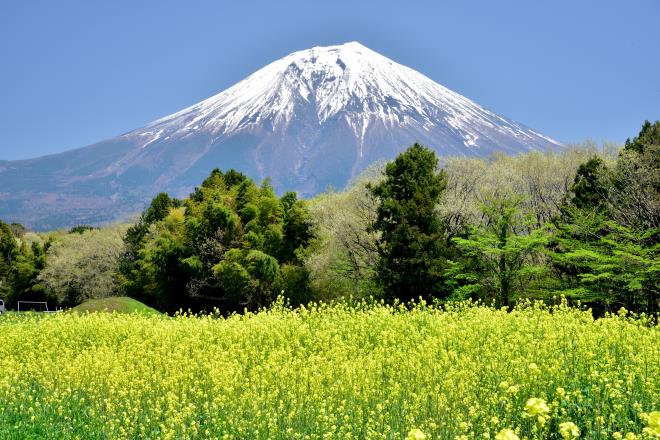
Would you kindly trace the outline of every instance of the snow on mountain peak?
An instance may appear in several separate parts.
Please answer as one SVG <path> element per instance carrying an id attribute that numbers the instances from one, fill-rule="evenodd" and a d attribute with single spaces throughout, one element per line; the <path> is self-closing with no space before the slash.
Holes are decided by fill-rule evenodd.
<path id="1" fill-rule="evenodd" d="M 358 137 L 363 138 L 370 124 L 378 123 L 385 127 L 409 126 L 428 131 L 443 125 L 451 127 L 467 148 L 479 147 L 480 131 L 493 129 L 516 137 L 523 141 L 534 138 L 534 134 L 520 125 L 501 117 L 409 68 L 397 63 L 357 42 L 349 42 L 341 45 L 312 48 L 295 52 L 271 63 L 221 93 L 174 114 L 153 122 L 137 133 L 144 139 L 143 148 L 158 139 L 184 137 L 198 130 L 218 136 L 258 127 L 268 126 L 272 131 L 285 130 L 297 117 L 315 118 L 314 123 L 321 125 L 335 117 L 343 117 Z"/>
<path id="2" fill-rule="evenodd" d="M 62 223 L 62 213 L 75 213 L 76 224 L 113 219 L 120 199 L 126 212 L 139 211 L 154 194 L 165 191 L 180 197 L 187 195 L 213 168 L 236 169 L 257 180 L 270 177 L 276 191 L 295 191 L 304 196 L 314 195 L 329 187 L 342 188 L 375 161 L 390 160 L 414 142 L 419 142 L 435 150 L 439 155 L 486 156 L 496 152 L 514 154 L 533 150 L 544 151 L 559 148 L 559 143 L 523 125 L 492 112 L 407 67 L 397 63 L 354 41 L 340 45 L 312 48 L 292 53 L 267 65 L 219 94 L 123 135 L 53 157 L 22 161 L 0 170 L 0 186 L 6 189 L 5 194 L 16 194 L 6 206 L 31 206 L 24 214 L 54 228 Z M 105 212 L 75 210 L 90 204 L 89 199 L 104 205 Z M 26 217 L 15 219 L 25 223 Z"/>

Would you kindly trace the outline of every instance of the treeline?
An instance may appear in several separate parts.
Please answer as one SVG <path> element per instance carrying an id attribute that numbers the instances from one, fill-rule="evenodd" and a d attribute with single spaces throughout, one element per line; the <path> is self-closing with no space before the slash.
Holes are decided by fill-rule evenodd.
<path id="1" fill-rule="evenodd" d="M 306 261 L 316 295 L 329 299 L 350 292 L 356 296 L 397 297 L 403 299 L 423 297 L 443 300 L 478 299 L 500 306 L 507 306 L 523 298 L 551 300 L 560 296 L 589 305 L 599 313 L 620 308 L 657 313 L 659 308 L 658 281 L 660 277 L 659 243 L 660 211 L 660 122 L 646 122 L 638 136 L 628 141 L 623 149 L 609 147 L 602 150 L 588 145 L 558 153 L 499 156 L 488 159 L 449 159 L 435 168 L 437 158 L 429 149 L 416 145 L 387 165 L 382 176 L 361 181 L 345 192 L 322 195 L 311 201 L 311 213 L 318 223 L 318 235 Z"/>
<path id="2" fill-rule="evenodd" d="M 43 296 L 42 290 L 37 287 L 37 278 L 40 272 L 45 267 L 46 255 L 50 242 L 45 242 L 36 234 L 27 232 L 23 226 L 15 223 L 10 225 L 0 221 L 0 299 L 4 299 L 10 306 L 22 297 Z"/>
<path id="3" fill-rule="evenodd" d="M 113 296 L 119 293 L 117 279 L 117 261 L 124 247 L 123 239 L 127 226 L 121 225 L 99 229 L 86 226 L 77 226 L 68 231 L 60 231 L 42 234 L 27 231 L 21 225 L 0 223 L 0 297 L 11 307 L 15 307 L 18 300 L 39 301 L 47 301 L 50 305 L 70 306 L 78 304 L 87 299 Z"/>
<path id="4" fill-rule="evenodd" d="M 78 227 L 66 232 L 34 234 L 17 225 L 0 224 L 0 294 L 10 305 L 19 299 L 43 299 L 63 305 L 74 305 L 86 299 L 125 294 L 165 311 L 217 308 L 224 312 L 259 309 L 283 294 L 293 305 L 352 296 L 405 300 L 423 298 L 444 301 L 475 299 L 505 307 L 525 298 L 551 300 L 560 296 L 587 304 L 599 312 L 621 308 L 654 313 L 658 311 L 660 200 L 660 122 L 644 124 L 640 133 L 621 148 L 584 145 L 558 153 L 531 153 L 512 157 L 500 155 L 485 159 L 451 158 L 440 161 L 431 150 L 416 144 L 388 165 L 375 165 L 344 192 L 327 192 L 308 201 L 299 201 L 293 192 L 278 198 L 267 180 L 259 185 L 237 171 L 215 171 L 187 198 L 181 201 L 160 193 L 134 224 L 100 228 Z"/>

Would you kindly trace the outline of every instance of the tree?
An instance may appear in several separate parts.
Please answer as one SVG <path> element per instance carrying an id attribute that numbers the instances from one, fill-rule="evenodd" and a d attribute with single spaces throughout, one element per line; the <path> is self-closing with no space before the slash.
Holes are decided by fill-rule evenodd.
<path id="1" fill-rule="evenodd" d="M 567 148 L 561 152 L 534 153 L 512 156 L 500 154 L 487 158 L 443 158 L 442 166 L 447 178 L 447 184 L 436 210 L 448 242 L 453 236 L 466 238 L 471 226 L 478 228 L 485 226 L 486 219 L 482 208 L 495 189 L 502 194 L 520 194 L 523 199 L 519 207 L 527 219 L 534 218 L 533 222 L 526 222 L 526 228 L 539 228 L 557 215 L 575 178 L 576 169 L 597 151 L 595 144 L 586 143 Z M 381 286 L 375 283 L 378 256 L 377 241 L 381 233 L 368 227 L 376 221 L 377 202 L 366 186 L 368 182 L 375 186 L 382 178 L 386 163 L 375 163 L 343 192 L 328 191 L 306 202 L 311 212 L 317 239 L 312 242 L 305 256 L 305 264 L 311 275 L 310 281 L 316 298 L 332 299 L 349 294 L 354 297 L 381 296 Z M 613 163 L 615 156 L 606 152 L 601 154 L 605 164 Z M 458 262 L 459 256 L 451 256 L 455 250 L 451 244 L 447 257 Z M 456 286 L 447 285 L 449 292 Z M 451 283 L 459 280 L 452 276 Z"/>
<path id="2" fill-rule="evenodd" d="M 225 173 L 216 169 L 181 203 L 162 194 L 156 197 L 135 226 L 130 228 L 125 238 L 127 249 L 122 266 L 123 286 L 135 296 L 163 310 L 172 311 L 182 308 L 207 309 L 217 307 L 226 312 L 257 308 L 269 304 L 287 286 L 308 290 L 307 277 L 288 266 L 285 280 L 282 276 L 281 266 L 285 264 L 304 270 L 298 254 L 311 238 L 311 225 L 305 205 L 290 193 L 279 199 L 267 179 L 259 186 L 242 174 L 230 169 Z M 306 297 L 305 292 L 295 292 L 297 299 Z"/>
<path id="3" fill-rule="evenodd" d="M 459 297 L 473 294 L 482 299 L 492 299 L 499 306 L 508 307 L 515 296 L 524 296 L 532 290 L 533 281 L 545 273 L 545 262 L 542 257 L 542 251 L 547 241 L 546 236 L 542 230 L 529 228 L 534 221 L 532 216 L 522 214 L 520 207 L 525 199 L 515 195 L 494 195 L 481 207 L 486 222 L 481 227 L 471 226 L 468 238 L 456 237 L 452 239 L 463 257 L 451 271 L 459 286 Z"/>
<path id="4" fill-rule="evenodd" d="M 442 286 L 443 273 L 446 267 L 444 230 L 442 224 L 435 211 L 446 185 L 446 178 L 444 172 L 437 172 L 438 159 L 433 151 L 416 143 L 386 166 L 382 183 L 368 187 L 378 202 L 376 219 L 372 226 L 373 230 L 381 233 L 378 243 L 378 251 L 377 278 L 383 287 L 385 297 L 390 300 L 396 298 L 406 301 L 421 296 L 425 297 L 443 295 Z"/>
<path id="5" fill-rule="evenodd" d="M 645 121 L 639 135 L 631 141 L 627 139 L 623 155 L 627 152 L 632 152 L 637 154 L 627 155 L 637 159 L 632 161 L 637 163 L 634 169 L 641 169 L 643 174 L 647 178 L 646 182 L 650 187 L 655 196 L 654 201 L 656 213 L 659 209 L 660 201 L 658 195 L 660 192 L 660 120 L 652 124 L 648 121 Z"/>
<path id="6" fill-rule="evenodd" d="M 87 225 L 78 225 L 69 229 L 68 233 L 71 234 L 77 233 L 78 234 L 83 234 L 84 232 L 96 229 L 95 227 Z"/>
<path id="7" fill-rule="evenodd" d="M 448 158 L 444 160 L 443 168 L 447 175 L 447 186 L 438 209 L 439 214 L 450 237 L 463 235 L 468 225 L 480 225 L 484 222 L 482 206 L 492 194 L 493 190 L 509 194 L 519 194 L 523 199 L 519 208 L 535 220 L 530 226 L 537 228 L 553 219 L 558 213 L 574 180 L 577 169 L 598 151 L 594 143 L 587 143 L 570 147 L 560 152 L 533 152 L 521 155 L 511 156 L 503 154 L 496 154 L 488 158 Z M 601 151 L 602 162 L 607 163 L 614 162 L 615 156 Z"/>
<path id="8" fill-rule="evenodd" d="M 215 274 L 221 281 L 225 291 L 233 300 L 247 308 L 253 310 L 266 305 L 274 301 L 278 292 L 273 287 L 283 284 L 279 264 L 277 259 L 259 250 L 243 251 L 234 248 L 224 259 L 213 268 Z"/>
<path id="9" fill-rule="evenodd" d="M 594 157 L 579 167 L 567 201 L 562 207 L 561 214 L 553 222 L 554 231 L 548 252 L 552 259 L 553 267 L 562 283 L 562 293 L 607 308 L 624 306 L 633 310 L 655 312 L 659 309 L 657 284 L 660 247 L 660 171 L 657 166 L 660 141 L 660 121 L 652 125 L 646 120 L 638 137 L 627 141 L 614 166 L 606 167 L 598 157 Z"/>
<path id="10" fill-rule="evenodd" d="M 60 304 L 75 305 L 87 299 L 94 298 L 103 298 L 118 294 L 117 261 L 124 249 L 123 236 L 127 228 L 123 226 L 115 226 L 99 229 L 87 228 L 75 233 L 70 233 L 55 240 L 51 245 L 46 255 L 45 266 L 38 276 L 38 280 L 43 286 L 47 294 L 56 298 Z"/>
<path id="11" fill-rule="evenodd" d="M 152 201 L 139 218 L 136 223 L 128 228 L 123 238 L 124 244 L 124 248 L 122 253 L 118 259 L 118 273 L 121 292 L 128 296 L 135 297 L 140 296 L 143 292 L 142 285 L 140 281 L 141 278 L 137 261 L 139 257 L 138 253 L 144 245 L 144 241 L 151 225 L 164 219 L 169 213 L 170 209 L 181 205 L 180 201 L 171 197 L 165 193 L 159 193 Z"/>
<path id="12" fill-rule="evenodd" d="M 638 136 L 631 140 L 627 139 L 625 143 L 625 149 L 634 151 L 639 154 L 643 154 L 655 148 L 657 153 L 657 148 L 660 147 L 660 120 L 652 124 L 647 120 L 643 124 Z"/>
<path id="13" fill-rule="evenodd" d="M 10 226 L 0 220 L 0 297 L 6 300 L 9 296 L 12 290 L 9 277 L 12 265 L 18 254 L 18 245 Z"/>
<path id="14" fill-rule="evenodd" d="M 355 297 L 380 296 L 380 288 L 375 280 L 375 271 L 378 258 L 377 238 L 380 234 L 370 229 L 376 218 L 376 201 L 367 187 L 368 178 L 361 178 L 343 192 L 330 192 L 320 195 L 309 201 L 309 205 L 314 224 L 315 239 L 311 241 L 305 258 L 305 267 L 309 270 L 311 277 L 310 282 L 316 298 L 329 300 L 348 295 Z M 382 175 L 382 167 L 378 172 Z"/>
<path id="15" fill-rule="evenodd" d="M 191 249 L 187 244 L 183 208 L 171 208 L 170 213 L 160 221 L 153 224 L 145 238 L 143 247 L 138 251 L 137 268 L 136 274 L 137 278 L 136 283 L 140 288 L 140 299 L 144 299 L 164 311 L 173 312 L 179 309 L 188 307 L 188 294 L 186 287 L 193 271 L 190 262 Z"/>
<path id="16" fill-rule="evenodd" d="M 598 156 L 594 156 L 586 162 L 578 167 L 573 185 L 569 188 L 572 195 L 568 203 L 578 209 L 594 209 L 601 212 L 607 208 L 605 203 L 607 199 L 608 186 L 605 181 L 605 176 L 607 170 L 602 159 Z"/>
<path id="17" fill-rule="evenodd" d="M 554 245 L 550 254 L 554 264 L 564 278 L 562 294 L 606 309 L 615 310 L 623 306 L 630 310 L 643 311 L 654 313 L 660 309 L 660 298 L 657 280 L 660 276 L 660 246 L 656 239 L 654 244 L 652 238 L 660 232 L 657 228 L 645 230 L 626 227 L 606 218 L 601 214 L 585 211 L 577 211 L 572 216 L 572 221 L 561 225 L 553 237 Z"/>
<path id="18" fill-rule="evenodd" d="M 298 200 L 296 194 L 292 192 L 288 192 L 283 195 L 281 199 L 283 207 L 283 240 L 279 256 L 279 260 L 283 262 L 300 262 L 300 258 L 297 254 L 297 250 L 306 248 L 313 236 L 311 218 L 308 210 L 302 201 Z"/>
<path id="19" fill-rule="evenodd" d="M 618 223 L 629 227 L 646 229 L 651 228 L 660 228 L 660 143 L 655 145 L 647 145 L 636 139 L 635 145 L 639 145 L 639 149 L 627 148 L 620 152 L 617 162 L 608 176 L 610 190 L 606 195 L 606 202 L 609 206 L 612 218 Z M 656 125 L 660 126 L 660 121 Z"/>

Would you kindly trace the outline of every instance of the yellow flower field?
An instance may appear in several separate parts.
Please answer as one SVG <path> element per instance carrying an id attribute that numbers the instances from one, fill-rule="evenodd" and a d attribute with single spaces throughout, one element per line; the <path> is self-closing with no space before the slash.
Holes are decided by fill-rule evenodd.
<path id="1" fill-rule="evenodd" d="M 550 309 L 537 305 L 521 308 L 511 313 L 462 303 L 443 311 L 424 305 L 409 309 L 379 305 L 339 305 L 289 310 L 279 305 L 268 311 L 230 318 L 180 316 L 176 317 L 108 314 L 3 315 L 0 319 L 0 439 L 49 438 L 105 439 L 109 438 L 360 439 L 485 439 L 660 438 L 660 330 L 647 320 L 620 315 L 594 320 L 590 313 L 561 306 Z"/>

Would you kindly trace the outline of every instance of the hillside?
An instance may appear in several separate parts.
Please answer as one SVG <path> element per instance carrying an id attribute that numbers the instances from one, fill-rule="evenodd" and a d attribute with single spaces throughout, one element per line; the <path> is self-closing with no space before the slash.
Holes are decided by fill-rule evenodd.
<path id="1" fill-rule="evenodd" d="M 154 309 L 134 299 L 127 297 L 108 297 L 110 298 L 96 299 L 90 299 L 71 309 L 72 311 L 81 313 L 90 312 L 129 313 L 139 313 L 149 315 L 156 315 L 160 313 Z"/>
<path id="2" fill-rule="evenodd" d="M 96 224 L 134 214 L 156 193 L 166 191 L 175 196 L 184 196 L 214 168 L 234 168 L 257 180 L 270 177 L 277 192 L 296 191 L 303 196 L 315 195 L 329 187 L 340 189 L 375 161 L 391 159 L 417 140 L 444 156 L 488 156 L 495 152 L 510 154 L 531 151 L 546 151 L 562 148 L 558 142 L 523 125 L 491 111 L 421 74 L 354 42 L 339 46 L 317 47 L 293 53 L 268 65 L 217 95 L 123 135 L 65 153 L 35 159 L 0 163 L 0 218 L 38 229 L 52 229 L 80 224 Z"/>

